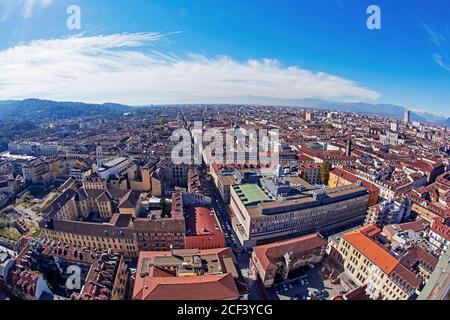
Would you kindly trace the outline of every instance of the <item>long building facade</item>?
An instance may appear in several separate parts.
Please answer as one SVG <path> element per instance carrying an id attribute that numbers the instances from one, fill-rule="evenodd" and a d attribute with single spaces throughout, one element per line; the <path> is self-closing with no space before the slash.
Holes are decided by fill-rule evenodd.
<path id="1" fill-rule="evenodd" d="M 295 197 L 286 199 L 282 201 L 274 200 L 266 192 L 256 185 L 242 185 L 231 188 L 231 201 L 230 205 L 233 213 L 233 226 L 243 246 L 249 248 L 257 245 L 316 232 L 330 232 L 362 223 L 368 207 L 369 195 L 367 189 L 359 185 L 352 185 L 329 189 L 324 192 L 319 191 L 304 193 Z"/>

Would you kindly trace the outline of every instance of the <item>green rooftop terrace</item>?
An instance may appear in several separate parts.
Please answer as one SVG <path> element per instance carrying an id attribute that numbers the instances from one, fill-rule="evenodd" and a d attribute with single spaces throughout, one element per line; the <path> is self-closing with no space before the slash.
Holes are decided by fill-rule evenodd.
<path id="1" fill-rule="evenodd" d="M 233 187 L 237 194 L 240 198 L 244 205 L 266 201 L 272 200 L 271 199 L 258 185 L 252 184 L 243 184 L 245 185 L 241 185 L 235 186 Z"/>

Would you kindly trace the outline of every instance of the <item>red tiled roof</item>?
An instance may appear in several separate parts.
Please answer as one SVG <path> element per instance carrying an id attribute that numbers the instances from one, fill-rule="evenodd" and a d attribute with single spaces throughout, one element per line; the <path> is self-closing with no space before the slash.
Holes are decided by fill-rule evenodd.
<path id="1" fill-rule="evenodd" d="M 167 257 L 172 255 L 171 252 L 141 252 L 139 259 L 133 296 L 137 300 L 235 300 L 239 298 L 239 291 L 232 274 L 226 270 L 220 274 L 207 274 L 195 276 L 183 277 L 178 277 L 169 271 L 161 270 L 153 265 L 151 267 L 151 272 L 142 278 L 140 267 L 144 258 L 152 260 L 158 257 Z M 217 254 L 218 260 L 222 262 L 226 257 L 232 257 L 232 253 L 230 248 L 221 248 L 223 249 L 199 250 L 198 255 L 206 255 Z"/>
<path id="2" fill-rule="evenodd" d="M 399 261 L 371 239 L 366 234 L 367 227 L 343 235 L 343 238 L 360 252 L 373 263 L 376 265 L 387 274 L 391 273 L 399 263 Z"/>
<path id="3" fill-rule="evenodd" d="M 210 209 L 203 207 L 192 207 L 188 209 L 188 210 L 185 222 L 186 222 L 186 228 L 190 231 L 186 233 L 189 235 L 203 235 L 220 234 L 221 232 L 218 223 L 214 214 Z"/>
<path id="4" fill-rule="evenodd" d="M 414 288 L 419 288 L 421 281 L 414 273 L 409 270 L 403 265 L 399 263 L 396 266 L 392 272 L 393 274 L 398 276 L 404 280 L 411 286 Z"/>
<path id="5" fill-rule="evenodd" d="M 266 269 L 278 259 L 282 258 L 287 252 L 292 252 L 294 255 L 306 252 L 326 245 L 327 243 L 320 234 L 316 233 L 282 242 L 278 242 L 270 244 L 254 247 L 254 253 L 260 262 L 264 269 Z"/>
<path id="6" fill-rule="evenodd" d="M 380 189 L 373 184 L 367 181 L 360 179 L 355 175 L 344 170 L 339 168 L 332 169 L 332 173 L 348 181 L 353 184 L 359 182 L 357 181 L 361 181 L 362 185 L 371 192 L 375 192 L 380 190 Z"/>
<path id="7" fill-rule="evenodd" d="M 195 277 L 147 277 L 144 281 L 144 287 L 135 295 L 135 299 L 144 300 L 238 300 L 239 294 L 233 276 L 229 273 L 218 275 L 207 275 Z"/>
<path id="8" fill-rule="evenodd" d="M 450 241 L 450 227 L 438 221 L 438 219 L 435 219 L 435 221 L 431 228 L 431 231 Z"/>

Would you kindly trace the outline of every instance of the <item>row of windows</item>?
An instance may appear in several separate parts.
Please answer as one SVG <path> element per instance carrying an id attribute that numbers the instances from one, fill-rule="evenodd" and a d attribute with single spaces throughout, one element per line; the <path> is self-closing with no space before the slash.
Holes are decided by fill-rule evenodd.
<path id="1" fill-rule="evenodd" d="M 357 278 L 361 283 L 365 283 L 366 279 L 365 276 L 360 273 L 358 273 Z"/>

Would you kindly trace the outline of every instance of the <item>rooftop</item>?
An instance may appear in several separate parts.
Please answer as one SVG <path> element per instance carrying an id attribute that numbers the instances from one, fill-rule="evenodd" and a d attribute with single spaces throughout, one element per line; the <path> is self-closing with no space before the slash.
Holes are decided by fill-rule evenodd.
<path id="1" fill-rule="evenodd" d="M 99 171 L 103 171 L 101 169 L 105 170 L 116 166 L 122 163 L 127 160 L 129 159 L 125 157 L 118 157 L 103 164 L 103 167 L 99 169 Z"/>
<path id="2" fill-rule="evenodd" d="M 210 209 L 202 207 L 190 207 L 187 211 L 185 218 L 186 228 L 187 229 L 186 236 L 205 235 L 220 234 L 221 232 L 219 225 L 216 218 L 214 214 Z"/>
<path id="3" fill-rule="evenodd" d="M 387 274 L 390 274 L 396 267 L 400 262 L 388 252 L 380 246 L 374 241 L 365 233 L 366 227 L 364 227 L 356 231 L 345 234 L 343 238 L 360 252 L 368 259 L 374 264 L 378 266 L 381 270 Z M 375 228 L 379 230 L 378 228 L 374 227 Z"/>
<path id="4" fill-rule="evenodd" d="M 257 185 L 253 184 L 242 184 L 244 185 L 233 186 L 234 189 L 245 206 L 246 205 L 247 205 L 255 203 L 259 203 L 265 201 L 269 201 L 271 200 L 269 196 Z"/>
<path id="5" fill-rule="evenodd" d="M 234 263 L 230 263 L 229 259 L 234 259 L 230 248 L 224 248 L 223 249 L 201 250 L 176 250 L 172 252 L 141 252 L 139 259 L 133 296 L 136 300 L 234 300 L 239 298 L 239 291 L 237 287 L 237 280 L 234 276 L 236 270 Z"/>
<path id="6" fill-rule="evenodd" d="M 294 256 L 299 254 L 303 254 L 309 251 L 314 249 L 323 247 L 327 245 L 327 242 L 320 234 L 316 233 L 301 237 L 300 237 L 285 241 L 273 243 L 265 245 L 258 246 L 254 248 L 254 254 L 258 259 L 264 268 L 267 269 L 271 264 L 274 265 L 278 261 L 282 259 L 286 253 L 292 253 Z"/>

